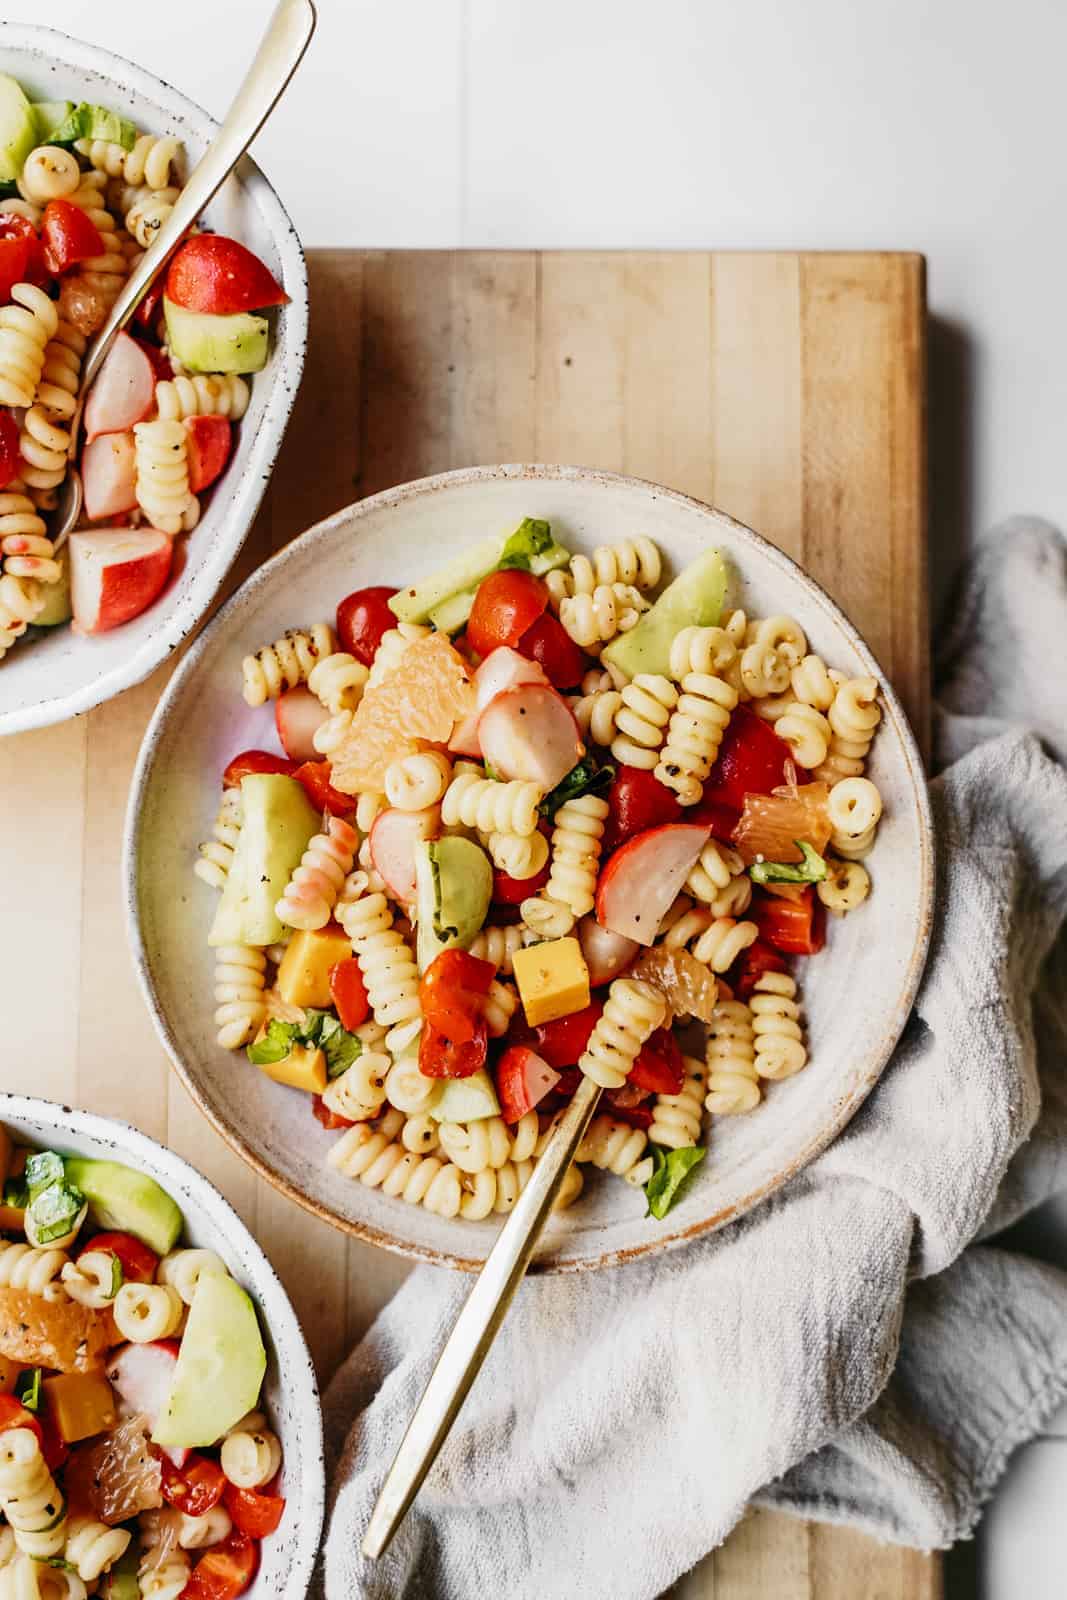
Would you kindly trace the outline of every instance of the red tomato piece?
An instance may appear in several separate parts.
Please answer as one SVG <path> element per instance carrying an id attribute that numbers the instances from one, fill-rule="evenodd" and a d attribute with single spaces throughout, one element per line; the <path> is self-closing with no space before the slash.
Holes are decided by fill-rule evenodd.
<path id="1" fill-rule="evenodd" d="M 524 879 L 516 879 L 498 869 L 494 869 L 493 876 L 492 899 L 496 904 L 517 905 L 529 896 L 537 895 L 546 883 L 550 874 L 551 861 L 547 861 L 539 873 Z"/>
<path id="2" fill-rule="evenodd" d="M 31 254 L 31 241 L 23 237 L 12 238 L 0 237 L 0 301 L 5 303 L 10 300 L 12 287 L 17 283 L 25 280 Z"/>
<path id="3" fill-rule="evenodd" d="M 758 938 L 753 944 L 743 951 L 738 960 L 735 981 L 732 985 L 741 998 L 746 999 L 753 991 L 757 979 L 766 971 L 784 972 L 788 970 L 786 961 L 779 953 Z"/>
<path id="4" fill-rule="evenodd" d="M 133 320 L 141 327 L 149 331 L 154 330 L 162 305 L 164 290 L 164 277 L 159 275 L 152 283 L 137 306 Z"/>
<path id="5" fill-rule="evenodd" d="M 729 845 L 732 841 L 732 836 L 741 814 L 731 808 L 707 799 L 703 799 L 694 806 L 686 809 L 685 820 L 697 824 L 710 827 L 713 838 Z"/>
<path id="6" fill-rule="evenodd" d="M 56 199 L 47 203 L 41 223 L 41 236 L 44 263 L 50 273 L 58 275 L 76 263 L 104 253 L 104 246 L 100 232 L 84 210 L 66 200 Z"/>
<path id="7" fill-rule="evenodd" d="M 202 1516 L 221 1499 L 227 1480 L 218 1462 L 194 1452 L 190 1456 L 183 1469 L 179 1471 L 166 1455 L 159 1456 L 161 1471 L 161 1492 L 165 1500 L 189 1516 Z"/>
<path id="8" fill-rule="evenodd" d="M 759 927 L 761 939 L 778 951 L 794 954 L 811 955 L 822 949 L 825 943 L 825 924 L 821 904 L 809 885 L 800 899 L 794 901 L 775 896 L 766 896 L 756 892 L 750 909 L 746 914 Z"/>
<path id="9" fill-rule="evenodd" d="M 43 1434 L 41 1424 L 35 1416 L 25 1409 L 20 1400 L 14 1394 L 0 1394 L 0 1432 L 18 1428 L 26 1428 L 35 1433 L 39 1443 L 43 1442 Z"/>
<path id="10" fill-rule="evenodd" d="M 228 1484 L 223 1497 L 225 1506 L 235 1526 L 243 1533 L 254 1539 L 261 1539 L 275 1532 L 280 1524 L 286 1502 L 284 1498 L 267 1492 L 242 1489 L 232 1484 Z"/>
<path id="11" fill-rule="evenodd" d="M 647 770 L 620 765 L 605 797 L 610 807 L 601 848 L 605 857 L 630 838 L 649 829 L 683 820 L 698 820 L 684 813 L 676 795 Z"/>
<path id="12" fill-rule="evenodd" d="M 24 281 L 43 286 L 48 276 L 44 263 L 42 245 L 36 229 L 30 219 L 4 213 L 0 218 L 0 244 L 17 244 L 19 248 L 0 252 L 0 281 L 1 298 L 5 300 L 10 297 L 10 289 L 16 281 Z M 10 286 L 5 284 L 9 273 L 13 273 Z"/>
<path id="13" fill-rule="evenodd" d="M 355 591 L 344 598 L 337 607 L 336 622 L 341 648 L 354 656 L 365 665 L 370 666 L 384 633 L 398 626 L 398 619 L 388 605 L 388 600 L 398 592 L 395 588 L 388 586 L 373 586 Z"/>
<path id="14" fill-rule="evenodd" d="M 684 1085 L 685 1071 L 681 1050 L 670 1028 L 658 1028 L 642 1046 L 627 1081 L 629 1085 L 651 1093 L 677 1095 Z"/>
<path id="15" fill-rule="evenodd" d="M 568 1015 L 540 1025 L 534 1029 L 537 1053 L 552 1067 L 558 1071 L 575 1066 L 586 1047 L 590 1035 L 604 1009 L 601 1001 L 593 1001 L 586 1007 Z"/>
<path id="16" fill-rule="evenodd" d="M 320 1095 L 312 1095 L 312 1110 L 315 1118 L 327 1131 L 334 1131 L 348 1128 L 354 1125 L 353 1122 L 328 1108 Z"/>
<path id="17" fill-rule="evenodd" d="M 571 639 L 556 617 L 546 610 L 522 635 L 515 646 L 522 655 L 540 665 L 553 686 L 560 691 L 576 688 L 580 683 L 588 664 L 586 655 Z"/>
<path id="18" fill-rule="evenodd" d="M 332 999 L 343 1027 L 351 1032 L 367 1020 L 370 1010 L 366 987 L 358 960 L 353 956 L 334 965 L 329 972 L 329 984 Z"/>
<path id="19" fill-rule="evenodd" d="M 0 414 L 0 490 L 4 489 L 19 473 L 21 465 L 20 458 L 20 438 L 18 425 L 10 411 L 2 410 Z M 2 284 L 0 284 L 0 298 L 6 298 L 3 293 Z M 4 242 L 0 241 L 0 251 Z"/>
<path id="20" fill-rule="evenodd" d="M 310 761 L 295 766 L 291 774 L 305 789 L 309 800 L 315 809 L 343 817 L 351 813 L 355 807 L 355 798 L 334 788 L 330 781 L 332 768 L 328 761 Z"/>
<path id="21" fill-rule="evenodd" d="M 653 1119 L 652 1109 L 645 1104 L 629 1105 L 612 1102 L 604 1107 L 605 1113 L 614 1119 L 633 1127 L 646 1130 L 651 1126 Z M 610 1091 L 605 1093 L 605 1099 L 610 1099 Z"/>
<path id="22" fill-rule="evenodd" d="M 248 1589 L 254 1577 L 258 1563 L 258 1548 L 255 1542 L 239 1529 L 234 1529 L 223 1541 L 207 1550 L 197 1563 L 182 1593 L 182 1600 L 235 1600 Z"/>
<path id="23" fill-rule="evenodd" d="M 79 1249 L 79 1256 L 90 1249 L 113 1253 L 118 1258 L 125 1281 L 147 1283 L 154 1282 L 159 1259 L 156 1253 L 138 1239 L 126 1232 L 101 1232 L 90 1238 Z"/>
<path id="24" fill-rule="evenodd" d="M 484 1066 L 487 1058 L 487 1031 L 484 1019 L 475 1023 L 473 1036 L 462 1042 L 457 1042 L 438 1029 L 427 1018 L 420 1037 L 419 1068 L 423 1075 L 432 1078 L 468 1077 Z"/>
<path id="25" fill-rule="evenodd" d="M 471 956 L 468 952 L 453 948 L 441 952 L 430 965 L 421 979 L 419 993 L 424 1018 L 456 1044 L 463 1044 L 473 1039 L 483 1012 L 483 998 L 488 992 L 496 971 L 493 963 Z"/>
<path id="26" fill-rule="evenodd" d="M 742 704 L 734 711 L 720 747 L 718 757 L 704 786 L 704 800 L 741 811 L 746 793 L 770 793 L 785 782 L 785 762 L 791 758 L 789 747 L 773 732 L 773 727 Z"/>
<path id="27" fill-rule="evenodd" d="M 187 237 L 172 258 L 166 274 L 166 295 L 176 305 L 189 310 L 219 315 L 229 315 L 287 303 L 289 298 L 262 261 L 242 243 L 226 236 L 206 233 Z"/>
<path id="28" fill-rule="evenodd" d="M 279 756 L 267 751 L 257 750 L 248 750 L 234 757 L 227 766 L 223 775 L 223 788 L 239 787 L 244 776 L 264 773 L 273 774 L 294 775 L 299 764 L 287 757 Z"/>
<path id="29" fill-rule="evenodd" d="M 517 646 L 529 628 L 546 610 L 549 598 L 548 589 L 541 579 L 519 569 L 492 572 L 478 586 L 467 628 L 467 637 L 470 648 L 483 659 L 499 646 Z"/>

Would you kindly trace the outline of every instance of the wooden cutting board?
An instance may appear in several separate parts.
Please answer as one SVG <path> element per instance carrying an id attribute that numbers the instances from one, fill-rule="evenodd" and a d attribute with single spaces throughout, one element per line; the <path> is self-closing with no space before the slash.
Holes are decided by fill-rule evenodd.
<path id="1" fill-rule="evenodd" d="M 584 463 L 654 479 L 712 502 L 769 537 L 815 574 L 860 626 L 924 738 L 928 713 L 924 419 L 925 278 L 920 257 L 877 254 L 609 254 L 316 252 L 311 258 L 312 332 L 304 384 L 265 508 L 235 570 L 234 583 L 308 525 L 353 499 L 417 476 L 480 462 L 537 460 Z M 169 1072 L 138 994 L 125 944 L 120 876 L 121 832 L 129 779 L 144 727 L 172 667 L 77 722 L 0 742 L 0 867 L 7 913 L 0 936 L 0 1012 L 5 1018 L 2 1085 L 129 1119 L 186 1155 L 223 1189 L 269 1251 L 300 1312 L 322 1376 L 328 1376 L 406 1272 L 405 1264 L 339 1234 L 273 1194 L 216 1137 Z M 938 1600 L 938 1562 L 828 1527 L 758 1512 L 673 1592 L 690 1600 Z"/>

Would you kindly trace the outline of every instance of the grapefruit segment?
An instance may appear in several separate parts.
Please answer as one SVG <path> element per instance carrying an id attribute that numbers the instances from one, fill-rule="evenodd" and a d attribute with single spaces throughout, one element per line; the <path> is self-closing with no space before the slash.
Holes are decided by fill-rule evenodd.
<path id="1" fill-rule="evenodd" d="M 475 708 L 475 694 L 466 663 L 443 634 L 434 633 L 410 643 L 398 665 L 381 682 L 366 689 L 344 741 L 332 755 L 332 784 L 345 793 L 384 792 L 385 771 L 393 760 L 414 752 L 421 743 L 447 743 L 457 722 L 471 715 Z"/>

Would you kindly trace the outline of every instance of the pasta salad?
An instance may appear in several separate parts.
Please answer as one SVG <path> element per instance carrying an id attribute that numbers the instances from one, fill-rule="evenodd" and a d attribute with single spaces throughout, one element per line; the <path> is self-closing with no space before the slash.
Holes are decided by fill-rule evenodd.
<path id="1" fill-rule="evenodd" d="M 259 1541 L 278 1529 L 286 1504 L 278 1488 L 282 1449 L 259 1406 L 266 1356 L 254 1306 L 214 1251 L 182 1246 L 183 1216 L 172 1198 L 147 1175 L 119 1164 L 16 1146 L 0 1125 L 0 1597 L 4 1600 L 83 1600 L 94 1594 L 117 1600 L 231 1600 L 245 1591 L 256 1573 Z"/>
<path id="2" fill-rule="evenodd" d="M 181 141 L 142 133 L 109 107 L 67 102 L 31 103 L 15 80 L 0 75 L 0 659 L 27 631 L 69 623 L 86 636 L 129 622 L 160 596 L 172 570 L 175 539 L 197 525 L 201 496 L 222 474 L 232 450 L 232 430 L 250 403 L 246 377 L 265 366 L 269 323 L 259 312 L 288 298 L 261 261 L 237 241 L 213 234 L 190 235 L 141 303 L 127 332 L 120 333 L 87 398 L 79 463 L 84 489 L 83 523 L 62 550 L 54 549 L 47 522 L 67 473 L 82 363 L 89 341 L 104 323 L 133 266 L 158 233 L 180 194 Z"/>
<path id="3" fill-rule="evenodd" d="M 236 754 L 223 773 L 219 814 L 194 869 L 220 896 L 208 940 L 215 953 L 218 1040 L 277 1081 L 310 1095 L 317 1120 L 340 1133 L 327 1158 L 345 1176 L 441 1214 L 476 1220 L 511 1209 L 582 1073 L 604 1090 L 561 1199 L 567 1205 L 581 1191 L 583 1165 L 605 1169 L 644 1190 L 651 1215 L 663 1217 L 704 1152 L 713 1119 L 754 1111 L 775 1082 L 799 1072 L 808 1061 L 796 964 L 823 948 L 826 915 L 849 915 L 865 902 L 882 798 L 864 768 L 881 714 L 875 678 L 846 676 L 809 649 L 802 627 L 787 614 L 755 618 L 725 604 L 731 577 L 718 551 L 709 551 L 667 583 L 658 546 L 642 537 L 571 555 L 544 521 L 527 518 L 509 538 L 491 538 L 413 588 L 366 587 L 340 600 L 335 619 L 296 630 L 248 654 L 242 666 L 245 702 L 272 710 L 284 756 L 263 747 Z"/>

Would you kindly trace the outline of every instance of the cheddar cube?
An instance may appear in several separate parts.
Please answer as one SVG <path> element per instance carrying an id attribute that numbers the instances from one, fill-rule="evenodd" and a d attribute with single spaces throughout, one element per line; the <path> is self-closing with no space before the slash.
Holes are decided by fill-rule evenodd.
<path id="1" fill-rule="evenodd" d="M 276 1082 L 318 1095 L 322 1094 L 328 1081 L 325 1055 L 320 1048 L 294 1043 L 285 1057 L 278 1062 L 258 1063 L 259 1070 Z M 260 1039 L 265 1034 L 261 1030 Z"/>
<path id="2" fill-rule="evenodd" d="M 101 1372 L 65 1372 L 45 1379 L 42 1386 L 48 1401 L 49 1410 L 62 1439 L 69 1444 L 91 1437 L 115 1426 L 118 1418 L 114 1395 L 109 1382 Z"/>
<path id="3" fill-rule="evenodd" d="M 517 949 L 513 957 L 513 971 L 529 1026 L 540 1025 L 583 1009 L 590 1003 L 589 973 L 578 940 L 572 936 Z"/>
<path id="4" fill-rule="evenodd" d="M 294 932 L 277 971 L 276 987 L 280 997 L 290 1005 L 301 1007 L 329 1008 L 332 1003 L 329 981 L 330 968 L 352 955 L 351 941 L 338 926 L 330 924 L 320 930 Z"/>

